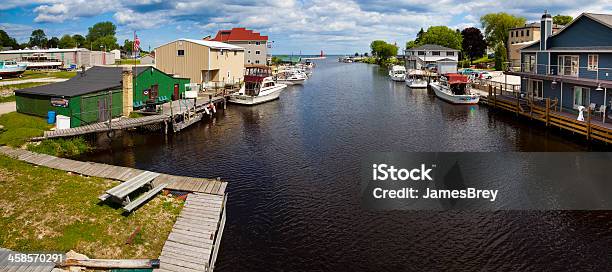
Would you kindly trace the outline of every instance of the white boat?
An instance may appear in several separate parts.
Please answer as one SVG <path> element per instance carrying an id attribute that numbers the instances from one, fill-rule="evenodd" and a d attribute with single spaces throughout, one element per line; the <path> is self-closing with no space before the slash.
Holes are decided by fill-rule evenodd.
<path id="1" fill-rule="evenodd" d="M 408 73 L 405 80 L 407 86 L 413 89 L 423 88 L 427 88 L 428 83 L 424 76 L 425 74 L 426 73 L 422 70 L 412 70 L 408 72 Z"/>
<path id="2" fill-rule="evenodd" d="M 389 75 L 392 80 L 395 81 L 404 81 L 406 76 L 406 70 L 404 66 L 394 65 L 389 71 Z"/>
<path id="3" fill-rule="evenodd" d="M 23 73 L 24 73 L 27 68 L 27 64 L 18 63 L 15 61 L 0 61 L 0 78 L 5 77 L 14 77 L 19 76 Z"/>
<path id="4" fill-rule="evenodd" d="M 476 94 L 471 94 L 470 91 L 469 81 L 467 76 L 458 74 L 448 74 L 441 77 L 439 81 L 430 83 L 430 85 L 435 92 L 436 96 L 444 100 L 453 104 L 477 104 L 479 100 L 480 96 Z"/>
<path id="5" fill-rule="evenodd" d="M 247 105 L 255 105 L 277 99 L 282 91 L 288 85 L 276 83 L 273 79 L 270 68 L 266 66 L 253 66 L 249 67 L 246 67 L 244 80 L 244 84 L 239 92 L 231 95 L 230 96 L 228 101 L 231 103 Z"/>
<path id="6" fill-rule="evenodd" d="M 308 77 L 305 73 L 297 70 L 293 70 L 289 71 L 285 71 L 281 72 L 277 75 L 276 82 L 281 83 L 289 85 L 299 85 L 304 84 Z"/>

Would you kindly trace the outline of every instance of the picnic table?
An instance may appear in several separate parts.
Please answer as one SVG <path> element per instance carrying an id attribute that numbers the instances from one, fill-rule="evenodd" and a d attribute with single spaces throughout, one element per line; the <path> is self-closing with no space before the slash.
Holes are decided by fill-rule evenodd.
<path id="1" fill-rule="evenodd" d="M 151 198 L 165 188 L 169 183 L 165 183 L 153 188 L 152 181 L 160 175 L 159 173 L 144 171 L 144 172 L 124 182 L 119 185 L 108 190 L 98 198 L 102 201 L 109 200 L 120 204 L 124 206 L 123 209 L 128 212 L 130 212 Z M 142 188 L 145 188 L 149 190 L 138 197 L 138 198 L 132 201 L 129 195 Z"/>

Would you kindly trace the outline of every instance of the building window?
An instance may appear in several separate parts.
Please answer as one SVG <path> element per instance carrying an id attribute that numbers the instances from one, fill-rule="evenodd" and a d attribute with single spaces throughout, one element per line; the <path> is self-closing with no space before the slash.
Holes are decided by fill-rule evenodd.
<path id="1" fill-rule="evenodd" d="M 577 77 L 578 76 L 579 68 L 579 56 L 573 55 L 560 55 L 562 56 L 558 56 L 558 75 L 571 76 Z"/>
<path id="2" fill-rule="evenodd" d="M 510 33 L 510 37 L 514 37 L 514 31 L 511 31 Z"/>
<path id="3" fill-rule="evenodd" d="M 418 51 L 417 54 L 420 55 L 425 55 L 425 52 L 423 51 Z"/>
<path id="4" fill-rule="evenodd" d="M 452 52 L 448 51 L 447 53 L 446 51 L 446 56 L 454 56 L 454 52 Z"/>
<path id="5" fill-rule="evenodd" d="M 440 52 L 438 51 L 432 51 L 432 55 L 435 56 L 439 56 L 440 54 Z"/>
<path id="6" fill-rule="evenodd" d="M 523 37 L 524 35 L 524 33 L 522 29 L 521 32 L 520 36 Z"/>
<path id="7" fill-rule="evenodd" d="M 185 54 L 184 50 L 180 49 L 182 50 L 177 50 L 177 56 L 184 56 L 184 52 Z"/>
<path id="8" fill-rule="evenodd" d="M 526 55 L 524 60 L 525 62 L 523 66 L 523 71 L 526 72 L 533 72 L 535 71 L 536 63 L 536 55 L 534 54 L 528 54 Z"/>
<path id="9" fill-rule="evenodd" d="M 543 81 L 537 80 L 530 80 L 528 87 L 529 94 L 534 98 L 539 99 L 543 99 Z"/>
<path id="10" fill-rule="evenodd" d="M 252 60 L 247 60 L 247 64 L 248 62 L 250 65 L 251 61 Z"/>
<path id="11" fill-rule="evenodd" d="M 249 40 L 248 44 L 250 45 L 251 43 Z"/>
<path id="12" fill-rule="evenodd" d="M 258 60 L 256 60 L 255 63 L 258 64 L 261 62 Z"/>
<path id="13" fill-rule="evenodd" d="M 260 45 L 260 42 L 258 41 L 254 43 L 257 45 Z"/>
<path id="14" fill-rule="evenodd" d="M 223 55 L 224 53 L 224 51 L 222 50 L 220 50 L 220 55 Z"/>
<path id="15" fill-rule="evenodd" d="M 584 87 L 580 87 L 576 86 L 575 88 L 574 86 L 573 101 L 573 107 L 574 109 L 578 109 L 578 107 L 588 105 L 589 101 L 588 97 L 589 89 Z"/>
<path id="16" fill-rule="evenodd" d="M 526 30 L 526 36 L 527 36 L 531 35 L 529 34 L 529 30 Z"/>
<path id="17" fill-rule="evenodd" d="M 588 64 L 587 69 L 590 71 L 597 71 L 598 69 L 598 55 L 596 54 L 589 54 L 588 57 Z"/>
<path id="18" fill-rule="evenodd" d="M 258 55 L 261 53 L 258 49 L 256 52 L 255 50 L 255 54 Z"/>
<path id="19" fill-rule="evenodd" d="M 249 49 L 248 52 L 247 50 L 248 54 L 251 54 L 251 51 Z"/>

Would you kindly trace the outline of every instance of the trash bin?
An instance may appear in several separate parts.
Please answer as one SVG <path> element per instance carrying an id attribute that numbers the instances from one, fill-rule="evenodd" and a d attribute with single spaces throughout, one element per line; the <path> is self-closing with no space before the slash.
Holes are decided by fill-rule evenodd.
<path id="1" fill-rule="evenodd" d="M 48 124 L 54 124 L 56 121 L 56 112 L 54 111 L 48 111 L 48 116 L 47 114 L 48 119 L 48 121 L 47 119 Z"/>

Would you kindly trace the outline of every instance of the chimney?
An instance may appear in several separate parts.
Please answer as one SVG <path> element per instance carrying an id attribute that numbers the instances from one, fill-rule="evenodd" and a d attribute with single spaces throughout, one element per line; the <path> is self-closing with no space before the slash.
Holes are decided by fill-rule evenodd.
<path id="1" fill-rule="evenodd" d="M 546 50 L 547 48 L 547 40 L 552 34 L 552 26 L 553 22 L 552 17 L 546 10 L 545 12 L 541 17 L 540 34 L 540 50 Z"/>
<path id="2" fill-rule="evenodd" d="M 132 68 L 129 66 L 124 66 L 122 73 L 122 84 L 123 84 L 122 88 L 123 92 L 122 91 L 123 109 L 123 116 L 129 116 L 133 109 L 133 77 Z"/>

